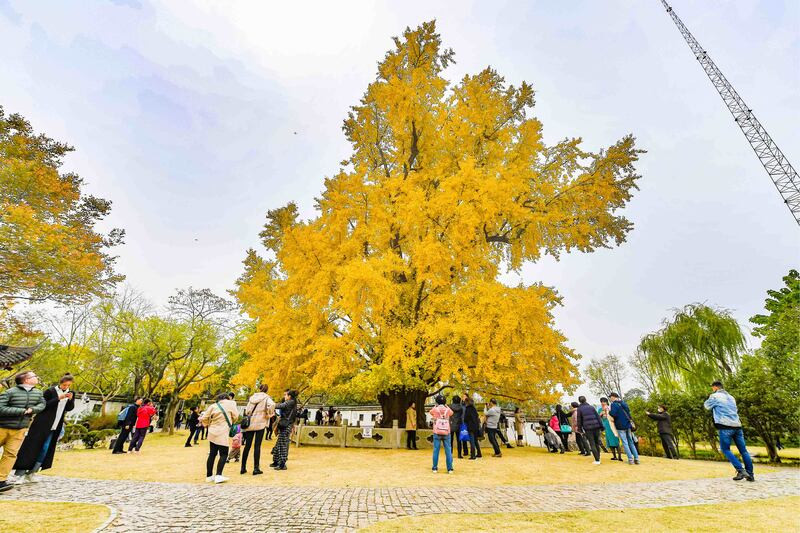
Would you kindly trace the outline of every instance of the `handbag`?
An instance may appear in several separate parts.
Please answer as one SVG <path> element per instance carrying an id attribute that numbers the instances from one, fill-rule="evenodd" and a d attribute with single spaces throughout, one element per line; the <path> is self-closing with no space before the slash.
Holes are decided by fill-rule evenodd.
<path id="1" fill-rule="evenodd" d="M 262 402 L 258 402 L 252 410 L 250 414 L 244 414 L 241 418 L 239 425 L 244 430 L 248 429 L 251 424 L 251 418 L 258 406 Z M 266 401 L 266 399 L 265 399 L 261 401 Z"/>
<path id="2" fill-rule="evenodd" d="M 560 431 L 563 433 L 568 434 L 572 432 L 572 429 L 570 425 L 568 424 L 560 424 Z"/>
<path id="3" fill-rule="evenodd" d="M 224 409 L 219 402 L 216 402 L 217 407 L 220 409 L 229 428 L 229 437 L 234 437 L 238 432 L 238 428 L 232 424 L 229 418 L 227 413 Z"/>
<path id="4" fill-rule="evenodd" d="M 470 440 L 469 431 L 466 423 L 462 422 L 460 425 L 459 432 L 459 440 L 463 442 L 469 441 Z"/>

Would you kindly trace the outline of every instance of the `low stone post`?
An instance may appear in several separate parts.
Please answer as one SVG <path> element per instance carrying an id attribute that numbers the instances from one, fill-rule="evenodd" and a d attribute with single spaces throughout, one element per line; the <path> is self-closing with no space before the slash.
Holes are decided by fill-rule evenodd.
<path id="1" fill-rule="evenodd" d="M 392 425 L 393 433 L 392 431 L 393 439 L 393 448 L 400 448 L 401 437 L 399 427 L 399 422 L 397 419 L 393 419 Z"/>

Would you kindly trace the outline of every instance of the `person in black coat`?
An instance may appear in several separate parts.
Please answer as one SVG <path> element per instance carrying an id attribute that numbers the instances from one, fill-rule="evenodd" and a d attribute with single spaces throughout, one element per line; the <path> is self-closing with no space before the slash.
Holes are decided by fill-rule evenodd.
<path id="1" fill-rule="evenodd" d="M 584 396 L 580 396 L 577 411 L 577 427 L 582 430 L 585 439 L 588 443 L 591 453 L 594 457 L 594 464 L 600 464 L 600 434 L 603 429 L 602 421 L 594 407 L 588 404 Z"/>
<path id="2" fill-rule="evenodd" d="M 286 464 L 290 445 L 290 438 L 294 423 L 297 416 L 297 391 L 293 390 L 287 390 L 284 395 L 284 402 L 278 404 L 274 407 L 280 412 L 280 419 L 277 425 L 278 437 L 275 445 L 272 450 L 273 462 L 270 466 L 278 470 L 287 470 Z"/>
<path id="3" fill-rule="evenodd" d="M 664 405 L 658 405 L 658 413 L 651 413 L 646 411 L 647 416 L 652 419 L 657 421 L 657 430 L 661 439 L 666 458 L 671 459 L 679 459 L 671 426 L 671 418 Z"/>
<path id="4" fill-rule="evenodd" d="M 73 383 L 73 378 L 69 373 L 60 378 L 59 384 L 48 389 L 42 394 L 46 405 L 44 411 L 36 415 L 20 448 L 14 467 L 16 476 L 24 477 L 25 481 L 35 482 L 35 473 L 43 469 L 48 469 L 52 467 L 57 441 L 61 433 L 66 412 L 74 410 L 74 394 L 69 390 Z"/>
<path id="5" fill-rule="evenodd" d="M 189 430 L 189 434 L 184 447 L 192 447 L 191 441 L 194 439 L 194 445 L 198 444 L 198 439 L 201 429 L 199 426 L 199 418 L 198 407 L 197 406 L 190 408 L 190 413 L 189 417 L 187 421 L 187 426 Z"/>
<path id="6" fill-rule="evenodd" d="M 481 435 L 481 425 L 479 416 L 477 410 L 474 405 L 474 401 L 469 397 L 465 397 L 464 422 L 466 423 L 470 438 L 469 442 L 470 448 L 470 459 L 473 460 L 482 456 L 478 439 Z"/>
<path id="7" fill-rule="evenodd" d="M 123 449 L 132 430 L 135 429 L 135 425 L 137 420 L 137 410 L 144 400 L 140 397 L 136 397 L 133 404 L 128 405 L 126 408 L 125 416 L 120 425 L 120 433 L 116 438 L 112 452 L 112 454 L 121 454 L 128 453 Z"/>
<path id="8" fill-rule="evenodd" d="M 453 415 L 450 418 L 451 440 L 451 449 L 455 444 L 459 459 L 468 453 L 467 451 L 468 441 L 461 441 L 459 437 L 460 427 L 464 419 L 464 405 L 462 405 L 460 395 L 453 395 L 452 402 L 449 407 L 453 411 Z"/>

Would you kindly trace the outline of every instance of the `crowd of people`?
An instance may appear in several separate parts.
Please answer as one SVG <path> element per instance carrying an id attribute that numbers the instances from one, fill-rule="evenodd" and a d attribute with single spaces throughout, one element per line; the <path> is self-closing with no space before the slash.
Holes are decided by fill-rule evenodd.
<path id="1" fill-rule="evenodd" d="M 274 402 L 268 393 L 269 387 L 264 383 L 248 400 L 247 404 L 240 412 L 233 393 L 220 394 L 201 412 L 199 407 L 192 407 L 185 420 L 189 434 L 184 447 L 198 445 L 200 440 L 208 440 L 209 452 L 206 462 L 206 481 L 220 484 L 228 480 L 223 474 L 227 462 L 240 462 L 240 474 L 248 474 L 248 461 L 252 458 L 252 475 L 261 475 L 261 443 L 272 438 L 273 428 L 277 435 L 270 466 L 279 471 L 287 469 L 291 433 L 297 419 L 308 419 L 308 409 L 298 408 L 297 391 L 286 389 L 281 403 Z M 0 493 L 12 489 L 15 484 L 37 482 L 37 472 L 52 467 L 58 439 L 63 435 L 65 414 L 74 409 L 73 377 L 67 373 L 55 385 L 43 390 L 37 387 L 39 379 L 33 371 L 16 374 L 14 386 L 0 393 L 0 446 L 4 450 L 0 462 Z M 562 454 L 575 449 L 599 466 L 601 451 L 612 454 L 612 461 L 624 461 L 622 451 L 630 465 L 640 464 L 636 423 L 626 402 L 616 393 L 611 393 L 594 408 L 583 395 L 567 409 L 557 404 L 548 421 L 541 421 L 538 429 L 549 452 Z M 480 414 L 471 395 L 454 395 L 448 405 L 445 397 L 439 393 L 430 412 L 433 443 L 432 472 L 438 472 L 440 450 L 444 448 L 447 473 L 454 472 L 453 447 L 459 458 L 481 459 L 480 439 L 485 435 L 492 447 L 493 457 L 502 457 L 501 444 L 512 449 L 505 430 L 509 421 L 495 399 L 490 399 Z M 752 459 L 747 450 L 735 399 L 716 380 L 704 407 L 712 413 L 722 452 L 736 470 L 735 480 L 755 481 Z M 140 453 L 158 411 L 149 398 L 138 398 L 120 410 L 118 419 L 119 431 L 112 448 L 112 454 Z M 666 458 L 678 460 L 679 456 L 667 406 L 659 405 L 656 413 L 645 412 L 656 423 Z M 417 450 L 417 405 L 411 401 L 406 412 L 406 448 Z M 327 410 L 319 409 L 315 418 L 317 424 L 341 424 L 341 412 L 331 407 Z M 525 419 L 518 407 L 513 412 L 518 447 L 523 445 Z M 731 451 L 732 444 L 736 445 L 744 464 Z"/>

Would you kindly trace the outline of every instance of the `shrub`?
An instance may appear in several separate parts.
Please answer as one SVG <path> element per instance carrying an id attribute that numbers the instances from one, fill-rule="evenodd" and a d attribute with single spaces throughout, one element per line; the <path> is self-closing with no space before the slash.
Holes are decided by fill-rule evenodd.
<path id="1" fill-rule="evenodd" d="M 100 435 L 100 431 L 90 431 L 83 435 L 81 440 L 83 441 L 84 445 L 87 449 L 93 449 L 97 443 L 101 440 Z"/>
<path id="2" fill-rule="evenodd" d="M 117 414 L 107 414 L 104 416 L 95 413 L 91 413 L 84 421 L 90 431 L 96 431 L 108 429 L 115 429 L 117 425 Z"/>
<path id="3" fill-rule="evenodd" d="M 77 424 L 66 424 L 64 430 L 63 442 L 71 442 L 77 440 L 81 440 L 82 438 L 88 431 L 83 425 Z"/>

